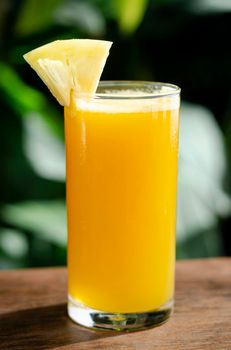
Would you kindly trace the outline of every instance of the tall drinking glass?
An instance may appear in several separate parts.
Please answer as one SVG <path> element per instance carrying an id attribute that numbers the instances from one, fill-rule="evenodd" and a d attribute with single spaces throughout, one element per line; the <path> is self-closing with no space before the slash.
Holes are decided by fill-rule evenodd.
<path id="1" fill-rule="evenodd" d="M 71 319 L 79 324 L 87 327 L 120 330 L 137 330 L 163 323 L 169 317 L 173 305 L 175 252 L 176 201 L 179 111 L 180 89 L 176 86 L 164 83 L 117 81 L 100 83 L 95 97 L 77 96 L 69 107 L 65 107 L 65 120 L 67 192 L 68 242 L 68 313 Z"/>

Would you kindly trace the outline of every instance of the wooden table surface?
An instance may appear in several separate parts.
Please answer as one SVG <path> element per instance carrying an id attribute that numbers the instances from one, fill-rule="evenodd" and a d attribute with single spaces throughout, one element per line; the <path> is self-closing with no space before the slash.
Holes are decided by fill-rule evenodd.
<path id="1" fill-rule="evenodd" d="M 226 257 L 221 259 L 177 261 L 176 272 L 176 300 L 174 313 L 170 320 L 160 327 L 138 332 L 121 334 L 108 331 L 94 331 L 81 328 L 68 319 L 66 312 L 66 283 L 67 279 L 66 268 L 52 268 L 6 271 L 0 272 L 0 349 L 23 350 L 51 349 L 62 350 L 148 350 L 152 349 L 159 350 L 231 350 L 231 259 Z"/>

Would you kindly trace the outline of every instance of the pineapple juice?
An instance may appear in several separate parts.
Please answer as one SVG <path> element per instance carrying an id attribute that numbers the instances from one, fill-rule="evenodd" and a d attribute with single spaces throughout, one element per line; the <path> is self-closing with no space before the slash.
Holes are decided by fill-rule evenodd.
<path id="1" fill-rule="evenodd" d="M 65 107 L 65 121 L 68 229 L 68 290 L 70 298 L 75 302 L 96 310 L 117 313 L 135 313 L 146 312 L 160 308 L 173 299 L 174 285 L 176 204 L 177 158 L 178 148 L 179 96 L 162 96 L 151 99 L 142 99 L 142 92 L 126 91 L 114 96 L 109 93 L 107 99 L 75 99 L 69 107 Z"/>

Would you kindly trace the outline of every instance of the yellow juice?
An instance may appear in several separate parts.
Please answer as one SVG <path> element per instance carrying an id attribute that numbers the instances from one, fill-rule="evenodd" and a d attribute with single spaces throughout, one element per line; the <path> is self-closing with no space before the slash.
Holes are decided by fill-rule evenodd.
<path id="1" fill-rule="evenodd" d="M 175 97 L 163 97 L 147 101 L 116 101 L 112 100 L 93 102 L 76 99 L 69 107 L 65 107 L 65 121 L 68 231 L 68 291 L 72 300 L 94 309 L 107 312 L 122 313 L 144 312 L 158 309 L 173 298 L 174 285 L 176 194 L 177 166 L 179 100 Z"/>

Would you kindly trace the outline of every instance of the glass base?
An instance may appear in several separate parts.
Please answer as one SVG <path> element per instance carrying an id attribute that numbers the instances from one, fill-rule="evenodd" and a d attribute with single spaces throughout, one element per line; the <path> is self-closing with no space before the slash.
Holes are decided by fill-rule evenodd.
<path id="1" fill-rule="evenodd" d="M 93 329 L 109 330 L 118 331 L 136 331 L 144 329 L 158 326 L 162 324 L 167 321 L 170 315 L 173 306 L 173 302 L 172 300 L 167 303 L 159 308 L 152 311 L 145 312 L 141 313 L 113 313 L 105 312 L 89 308 L 84 305 L 79 303 L 75 301 L 69 295 L 68 302 L 68 314 L 71 319 L 75 322 L 82 326 Z"/>

